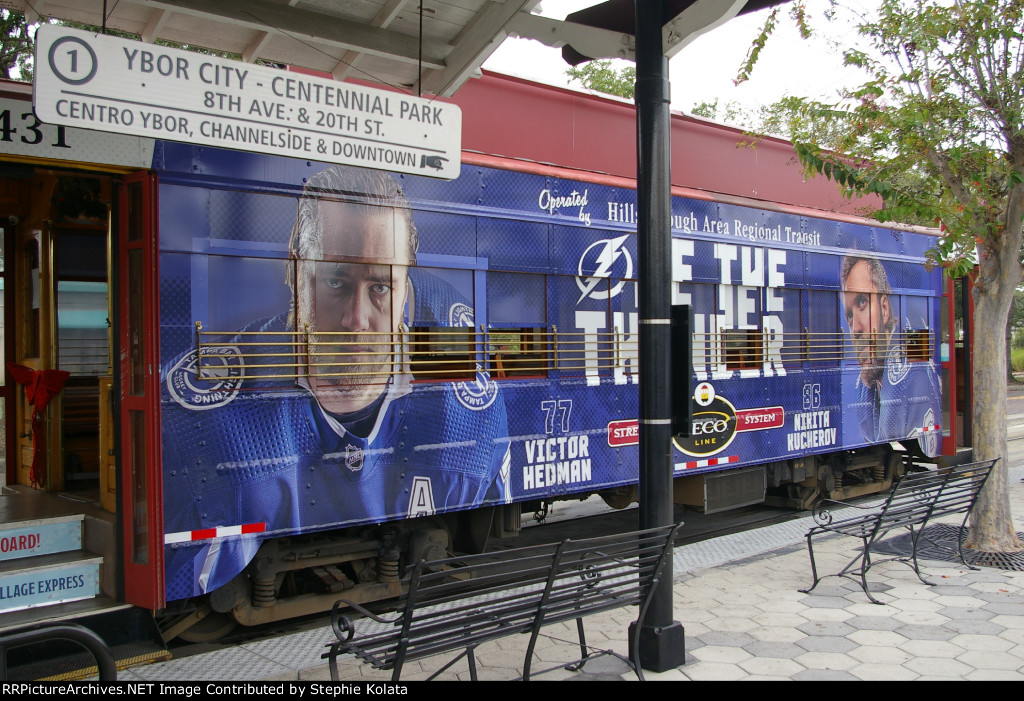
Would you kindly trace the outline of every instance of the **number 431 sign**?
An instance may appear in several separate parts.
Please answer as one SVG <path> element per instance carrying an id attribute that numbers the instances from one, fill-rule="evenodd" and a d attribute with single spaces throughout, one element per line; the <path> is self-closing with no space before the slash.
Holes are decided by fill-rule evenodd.
<path id="1" fill-rule="evenodd" d="M 149 168 L 152 164 L 153 140 L 79 129 L 46 123 L 37 117 L 29 101 L 0 96 L 0 153 L 12 155 L 139 168 Z"/>

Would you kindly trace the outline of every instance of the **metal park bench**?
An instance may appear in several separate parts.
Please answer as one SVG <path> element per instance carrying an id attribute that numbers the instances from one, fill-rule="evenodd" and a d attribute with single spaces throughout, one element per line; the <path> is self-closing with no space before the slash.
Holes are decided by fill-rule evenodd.
<path id="1" fill-rule="evenodd" d="M 904 475 L 896 481 L 884 502 L 868 507 L 827 500 L 818 503 L 813 516 L 818 525 L 811 528 L 806 535 L 814 581 L 811 587 L 800 591 L 809 594 L 825 576 L 858 576 L 863 590 L 872 603 L 883 604 L 869 593 L 866 577 L 868 570 L 876 564 L 895 560 L 909 563 L 921 581 L 931 585 L 921 574 L 918 563 L 918 548 L 925 526 L 933 519 L 952 514 L 964 513 L 957 539 L 957 554 L 964 565 L 973 568 L 964 558 L 961 544 L 966 523 L 975 502 L 995 464 L 994 460 L 964 464 L 945 469 Z M 862 552 L 835 575 L 818 576 L 812 543 L 813 536 L 835 534 L 860 538 L 863 543 Z M 911 554 L 872 561 L 872 551 L 887 533 L 902 528 L 910 530 Z M 834 519 L 828 505 L 841 505 L 853 509 Z"/>
<path id="2" fill-rule="evenodd" d="M 433 679 L 465 656 L 472 681 L 478 679 L 474 649 L 485 642 L 516 634 L 530 634 L 520 678 L 529 681 L 535 644 L 545 626 L 575 619 L 581 657 L 573 662 L 533 673 L 538 675 L 560 667 L 578 670 L 591 658 L 611 654 L 629 663 L 641 681 L 644 675 L 636 658 L 639 642 L 634 639 L 632 660 L 609 650 L 596 650 L 586 644 L 583 619 L 592 614 L 628 606 L 639 606 L 638 624 L 634 628 L 638 635 L 657 582 L 672 575 L 662 570 L 675 534 L 680 524 L 627 533 L 520 548 L 497 553 L 419 562 L 407 569 L 397 611 L 389 618 L 381 617 L 350 601 L 339 600 L 332 611 L 332 627 L 336 637 L 322 657 L 328 659 L 332 679 L 338 680 L 337 657 L 350 654 L 380 670 L 392 670 L 392 681 L 399 681 L 404 663 L 446 653 L 459 653 L 428 678 Z M 355 622 L 341 612 L 346 606 L 384 625 L 377 632 L 355 635 Z"/>

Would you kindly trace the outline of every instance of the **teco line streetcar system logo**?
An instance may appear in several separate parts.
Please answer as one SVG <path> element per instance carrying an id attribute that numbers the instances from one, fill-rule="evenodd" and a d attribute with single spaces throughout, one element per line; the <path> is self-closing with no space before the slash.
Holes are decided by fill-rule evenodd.
<path id="1" fill-rule="evenodd" d="M 726 400 L 716 397 L 709 401 L 708 405 L 717 400 L 719 404 L 718 411 L 698 410 L 694 412 L 692 427 L 693 436 L 688 439 L 675 439 L 676 447 L 687 454 L 701 456 L 715 454 L 729 445 L 736 433 L 779 428 L 784 425 L 784 410 L 782 406 L 737 410 Z M 612 448 L 639 444 L 639 429 L 638 420 L 614 420 L 607 425 L 607 442 Z"/>
<path id="2" fill-rule="evenodd" d="M 42 25 L 36 33 L 34 108 L 39 119 L 54 124 L 342 164 L 449 179 L 459 176 L 462 114 L 459 106 L 332 80 L 53 25 Z"/>

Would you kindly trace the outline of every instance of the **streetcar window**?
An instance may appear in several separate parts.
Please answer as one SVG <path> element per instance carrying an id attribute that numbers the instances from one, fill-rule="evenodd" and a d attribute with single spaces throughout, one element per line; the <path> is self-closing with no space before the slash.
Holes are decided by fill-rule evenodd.
<path id="1" fill-rule="evenodd" d="M 722 331 L 723 350 L 727 370 L 761 369 L 764 360 L 763 347 L 763 333 L 761 329 L 733 329 Z"/>
<path id="2" fill-rule="evenodd" d="M 906 359 L 911 362 L 925 362 L 931 360 L 931 333 L 927 330 L 908 330 L 905 332 L 906 344 Z"/>
<path id="3" fill-rule="evenodd" d="M 673 294 L 673 304 L 690 304 L 694 311 L 693 322 L 692 360 L 695 376 L 701 380 L 707 379 L 709 374 L 720 363 L 716 337 L 709 329 L 709 312 L 718 309 L 714 285 L 685 282 L 679 282 Z"/>
<path id="4" fill-rule="evenodd" d="M 801 327 L 801 312 L 802 290 L 795 288 L 765 287 L 764 316 L 758 325 L 762 328 L 764 338 L 765 366 L 777 371 L 784 367 L 797 369 L 806 360 L 803 334 L 798 331 Z M 834 314 L 832 318 L 833 330 L 836 322 Z"/>
<path id="5" fill-rule="evenodd" d="M 414 380 L 449 380 L 474 379 L 476 372 L 477 339 L 475 330 L 470 327 L 437 327 L 419 326 L 412 329 L 409 335 L 409 353 Z"/>
<path id="6" fill-rule="evenodd" d="M 552 325 L 551 344 L 555 359 L 555 365 L 562 378 L 575 377 L 585 377 L 588 383 L 596 387 L 604 377 L 610 377 L 614 371 L 614 353 L 615 327 L 619 314 L 612 312 L 609 301 L 613 299 L 621 306 L 627 306 L 630 302 L 610 292 L 620 286 L 619 281 L 603 277 L 585 278 L 581 279 L 573 276 L 552 276 L 552 299 L 567 300 L 578 306 L 585 304 L 585 308 L 575 312 L 575 324 L 568 327 Z M 623 297 L 628 290 L 623 284 L 619 290 Z"/>
<path id="7" fill-rule="evenodd" d="M 913 295 L 907 295 L 904 299 L 904 316 L 906 329 L 904 333 L 907 360 L 911 362 L 926 362 L 932 359 L 932 345 L 935 338 L 927 327 L 928 322 L 929 298 Z"/>
<path id="8" fill-rule="evenodd" d="M 505 379 L 519 377 L 546 377 L 552 367 L 551 336 L 547 328 L 510 328 L 491 331 L 488 336 L 488 357 L 490 374 L 493 379 Z"/>
<path id="9" fill-rule="evenodd" d="M 108 306 L 106 282 L 59 280 L 57 284 L 58 306 L 58 359 L 59 367 L 77 376 L 100 376 L 109 373 L 110 362 L 108 347 Z"/>
<path id="10" fill-rule="evenodd" d="M 487 321 L 491 327 L 487 336 L 487 359 L 490 376 L 495 379 L 506 379 L 520 377 L 546 377 L 552 365 L 550 349 L 552 344 L 550 330 L 545 326 L 547 317 L 546 300 L 547 280 L 543 274 L 496 272 L 487 272 Z"/>
<path id="11" fill-rule="evenodd" d="M 67 370 L 76 376 L 100 376 L 110 373 L 108 292 L 107 279 L 106 225 L 62 224 L 54 237 L 57 298 L 58 363 L 61 369 Z"/>
<path id="12" fill-rule="evenodd" d="M 840 292 L 846 331 L 849 335 L 847 349 L 848 357 L 868 362 L 865 358 L 884 358 L 891 344 L 898 341 L 899 320 L 903 318 L 900 294 L 855 291 Z"/>
<path id="13" fill-rule="evenodd" d="M 500 272 L 488 272 L 486 285 L 487 293 L 487 322 L 493 325 L 542 326 L 546 323 L 546 279 L 544 275 Z"/>
<path id="14" fill-rule="evenodd" d="M 33 358 L 40 355 L 39 343 L 41 323 L 40 311 L 42 294 L 40 267 L 40 248 L 38 239 L 34 237 L 24 244 L 22 263 L 23 269 L 19 281 L 20 288 L 18 297 L 22 306 L 22 326 L 14 336 L 20 339 L 22 346 L 19 353 L 24 357 Z"/>
<path id="15" fill-rule="evenodd" d="M 840 321 L 841 307 L 840 300 L 832 291 L 808 290 L 807 295 L 806 314 L 804 318 L 802 338 L 802 350 L 804 358 L 811 366 L 834 366 L 839 364 L 843 356 L 844 338 L 840 330 Z"/>

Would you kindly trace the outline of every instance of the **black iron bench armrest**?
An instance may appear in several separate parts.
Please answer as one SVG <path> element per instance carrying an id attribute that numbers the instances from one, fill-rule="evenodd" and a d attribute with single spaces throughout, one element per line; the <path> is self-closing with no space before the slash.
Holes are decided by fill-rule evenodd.
<path id="1" fill-rule="evenodd" d="M 340 614 L 341 608 L 348 608 L 354 610 L 363 616 L 367 617 L 379 623 L 393 624 L 401 619 L 400 613 L 393 619 L 386 618 L 374 613 L 357 603 L 340 598 L 332 607 L 331 616 L 331 627 L 338 641 L 343 643 L 351 640 L 355 631 L 354 623 L 349 616 Z"/>
<path id="2" fill-rule="evenodd" d="M 830 525 L 833 521 L 832 509 L 828 508 L 828 505 L 835 505 L 839 507 L 855 509 L 868 513 L 877 511 L 885 502 L 878 502 L 868 505 L 859 505 L 843 501 L 827 499 L 822 499 L 815 504 L 812 514 L 812 519 L 818 524 L 822 526 Z"/>

